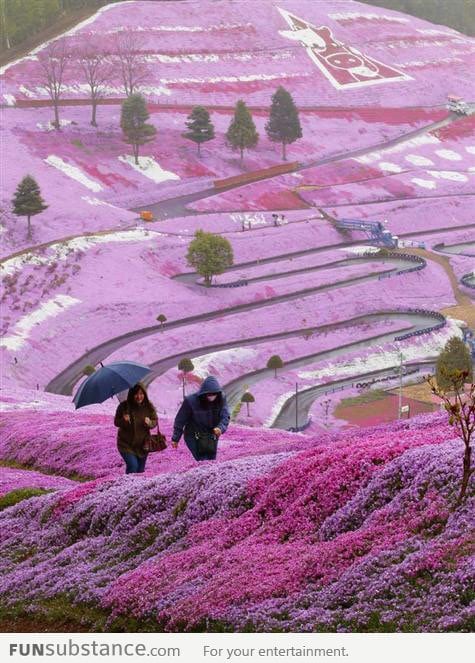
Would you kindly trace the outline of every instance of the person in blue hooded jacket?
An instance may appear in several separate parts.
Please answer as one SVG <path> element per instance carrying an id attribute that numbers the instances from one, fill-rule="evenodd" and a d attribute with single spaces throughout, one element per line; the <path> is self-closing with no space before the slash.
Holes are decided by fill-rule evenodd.
<path id="1" fill-rule="evenodd" d="M 230 417 L 225 395 L 221 388 L 217 379 L 212 376 L 208 376 L 203 383 L 198 391 L 186 397 L 177 413 L 174 423 L 174 428 L 172 438 L 172 446 L 176 448 L 183 433 L 185 442 L 193 457 L 199 461 L 216 459 L 217 442 L 221 434 L 226 431 L 229 423 Z"/>

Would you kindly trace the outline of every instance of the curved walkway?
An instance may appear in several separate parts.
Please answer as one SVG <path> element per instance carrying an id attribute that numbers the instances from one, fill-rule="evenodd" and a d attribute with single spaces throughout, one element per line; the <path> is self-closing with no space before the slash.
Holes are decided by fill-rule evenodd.
<path id="1" fill-rule="evenodd" d="M 393 311 L 365 314 L 336 323 L 296 329 L 290 331 L 233 340 L 224 343 L 192 348 L 149 364 L 152 371 L 145 379 L 146 384 L 150 384 L 158 377 L 170 369 L 177 366 L 180 360 L 186 357 L 193 358 L 228 349 L 294 338 L 309 333 L 327 333 L 345 328 L 360 323 L 367 323 L 394 318 L 402 319 L 410 322 L 413 330 L 424 329 L 433 318 L 408 311 Z M 233 401 L 234 396 L 240 397 L 242 393 L 238 383 L 248 384 L 249 376 L 263 372 L 272 374 L 272 370 L 264 369 L 248 374 L 225 385 L 228 400 Z M 392 330 L 391 333 L 370 337 L 360 343 L 364 345 L 369 341 L 389 337 L 393 339 L 398 330 Z M 332 349 L 321 353 L 308 355 L 302 358 L 307 359 L 333 352 Z M 346 349 L 357 346 L 360 342 L 356 342 L 340 347 Z M 284 365 L 289 366 L 291 361 Z M 335 353 L 340 354 L 339 350 Z"/>
<path id="2" fill-rule="evenodd" d="M 380 378 L 393 374 L 399 370 L 399 365 L 394 365 L 382 370 L 363 373 L 343 379 L 330 382 L 303 390 L 298 393 L 298 412 L 296 416 L 296 399 L 295 395 L 289 398 L 284 404 L 279 414 L 273 422 L 271 428 L 283 429 L 287 430 L 295 425 L 302 426 L 308 421 L 308 413 L 313 404 L 318 397 L 330 391 L 335 391 L 352 386 L 355 382 L 365 378 Z M 412 368 L 424 368 L 429 369 L 433 367 L 434 363 L 430 361 L 412 363 L 408 366 Z M 396 373 L 395 380 L 399 377 Z"/>
<path id="3" fill-rule="evenodd" d="M 57 377 L 50 381 L 46 387 L 46 391 L 61 394 L 71 394 L 75 383 L 82 377 L 84 365 L 90 364 L 95 365 L 122 346 L 154 333 L 211 320 L 217 317 L 222 317 L 262 308 L 276 304 L 290 301 L 321 292 L 328 291 L 361 283 L 378 278 L 381 273 L 376 273 L 348 279 L 329 284 L 314 286 L 269 298 L 258 302 L 254 301 L 187 317 L 160 325 L 159 324 L 126 333 L 105 342 L 84 354 L 60 373 Z M 390 271 L 398 271 L 394 269 Z"/>

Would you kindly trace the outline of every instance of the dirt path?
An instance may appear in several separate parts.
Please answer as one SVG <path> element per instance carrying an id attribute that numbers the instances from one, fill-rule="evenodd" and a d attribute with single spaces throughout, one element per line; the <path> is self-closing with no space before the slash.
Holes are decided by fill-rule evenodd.
<path id="1" fill-rule="evenodd" d="M 447 316 L 465 321 L 471 329 L 475 329 L 475 305 L 472 299 L 466 294 L 462 292 L 459 282 L 453 270 L 450 260 L 447 256 L 431 252 L 424 249 L 403 249 L 407 253 L 411 253 L 438 264 L 443 268 L 450 282 L 457 304 L 454 306 L 444 308 L 439 311 Z"/>

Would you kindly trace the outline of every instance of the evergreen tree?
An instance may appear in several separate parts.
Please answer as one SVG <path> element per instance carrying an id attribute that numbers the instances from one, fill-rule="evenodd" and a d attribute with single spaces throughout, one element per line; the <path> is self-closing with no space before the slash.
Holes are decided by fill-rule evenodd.
<path id="1" fill-rule="evenodd" d="M 150 142 L 156 136 L 156 130 L 154 126 L 145 122 L 149 119 L 149 115 L 144 97 L 139 94 L 133 94 L 122 102 L 121 120 L 120 125 L 124 135 L 124 141 L 132 145 L 136 164 L 139 164 L 138 158 L 140 146 Z"/>
<path id="2" fill-rule="evenodd" d="M 236 104 L 234 116 L 226 134 L 226 142 L 235 150 L 240 149 L 240 159 L 242 163 L 244 149 L 255 147 L 259 141 L 259 136 L 251 114 L 244 101 L 240 100 Z"/>
<path id="3" fill-rule="evenodd" d="M 194 365 L 190 358 L 182 358 L 178 364 L 178 370 L 182 371 L 182 379 L 183 399 L 186 394 L 185 390 L 186 378 L 187 373 L 194 371 Z"/>
<path id="4" fill-rule="evenodd" d="M 436 369 L 436 380 L 438 388 L 444 391 L 448 391 L 455 387 L 460 388 L 464 382 L 471 382 L 473 378 L 472 360 L 469 349 L 459 337 L 452 337 L 447 342 L 437 360 Z"/>
<path id="5" fill-rule="evenodd" d="M 267 368 L 275 370 L 274 371 L 274 377 L 277 377 L 277 369 L 282 368 L 284 365 L 283 361 L 279 355 L 274 355 L 272 356 L 271 356 L 267 363 Z"/>
<path id="6" fill-rule="evenodd" d="M 247 409 L 247 416 L 250 416 L 249 404 L 255 402 L 255 398 L 252 393 L 251 394 L 249 391 L 245 391 L 241 398 L 241 402 L 246 403 Z"/>
<path id="7" fill-rule="evenodd" d="M 214 129 L 208 110 L 202 106 L 195 106 L 187 119 L 186 124 L 188 131 L 183 134 L 184 137 L 196 143 L 198 147 L 198 155 L 201 156 L 201 144 L 211 140 L 215 137 Z"/>
<path id="8" fill-rule="evenodd" d="M 229 267 L 233 264 L 233 251 L 231 245 L 227 239 L 215 234 L 198 230 L 189 246 L 187 254 L 187 261 L 190 266 L 194 267 L 199 274 L 204 277 L 206 287 L 211 284 L 212 276 L 223 273 Z"/>
<path id="9" fill-rule="evenodd" d="M 272 103 L 270 111 L 270 117 L 265 127 L 269 139 L 273 142 L 282 143 L 282 158 L 286 161 L 286 146 L 292 143 L 303 136 L 297 108 L 289 92 L 288 93 L 281 85 L 272 97 Z"/>
<path id="10" fill-rule="evenodd" d="M 28 174 L 22 179 L 17 188 L 12 201 L 13 209 L 13 213 L 18 216 L 27 216 L 28 222 L 28 237 L 31 238 L 31 226 L 30 221 L 31 217 L 40 213 L 48 208 L 41 195 L 40 189 L 36 181 Z"/>

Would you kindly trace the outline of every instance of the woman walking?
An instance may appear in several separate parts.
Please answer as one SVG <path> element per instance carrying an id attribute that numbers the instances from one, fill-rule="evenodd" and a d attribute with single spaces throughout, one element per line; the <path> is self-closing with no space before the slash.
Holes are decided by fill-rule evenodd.
<path id="1" fill-rule="evenodd" d="M 118 428 L 117 445 L 119 452 L 125 462 L 126 468 L 126 474 L 133 473 L 143 473 L 148 455 L 144 448 L 144 441 L 149 438 L 151 429 L 157 426 L 158 420 L 156 411 L 153 405 L 149 400 L 144 386 L 140 383 L 129 389 L 126 401 L 120 403 L 116 411 L 114 423 Z"/>
<path id="2" fill-rule="evenodd" d="M 228 426 L 230 417 L 225 395 L 215 377 L 210 376 L 205 379 L 198 392 L 186 396 L 175 418 L 172 440 L 172 445 L 176 448 L 183 432 L 186 445 L 195 459 L 199 461 L 216 459 L 218 438 L 225 432 Z"/>

